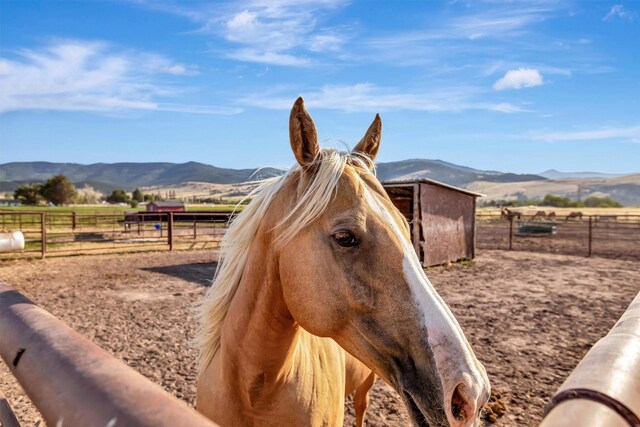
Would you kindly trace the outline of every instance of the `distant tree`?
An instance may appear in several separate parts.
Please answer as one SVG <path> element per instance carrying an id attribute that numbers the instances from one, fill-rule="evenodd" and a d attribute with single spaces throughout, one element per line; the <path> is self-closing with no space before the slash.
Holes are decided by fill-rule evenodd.
<path id="1" fill-rule="evenodd" d="M 86 186 L 78 189 L 78 195 L 76 199 L 76 203 L 81 204 L 96 204 L 100 202 L 104 197 L 102 193 L 90 186 Z"/>
<path id="2" fill-rule="evenodd" d="M 588 207 L 593 207 L 606 208 L 610 207 L 615 208 L 624 207 L 621 203 L 608 196 L 604 197 L 590 196 L 584 200 L 584 205 Z"/>
<path id="3" fill-rule="evenodd" d="M 140 189 L 138 188 L 137 188 L 133 191 L 132 195 L 132 199 L 136 201 L 137 202 L 142 202 L 145 200 L 144 195 Z"/>
<path id="4" fill-rule="evenodd" d="M 24 184 L 16 189 L 13 194 L 14 198 L 20 200 L 22 204 L 27 205 L 37 205 L 43 200 L 42 195 L 42 184 Z"/>
<path id="5" fill-rule="evenodd" d="M 155 195 L 151 194 L 144 194 L 144 198 L 143 201 L 146 202 L 151 202 L 155 201 L 156 197 Z"/>
<path id="6" fill-rule="evenodd" d="M 130 199 L 130 197 L 128 193 L 123 189 L 115 189 L 117 190 L 113 190 L 112 194 L 107 197 L 106 200 L 109 203 L 115 204 L 120 203 L 129 203 Z"/>
<path id="7" fill-rule="evenodd" d="M 542 206 L 563 207 L 583 207 L 585 206 L 583 202 L 571 200 L 569 197 L 555 196 L 556 195 L 547 194 L 544 198 L 541 203 Z"/>
<path id="8" fill-rule="evenodd" d="M 60 174 L 52 177 L 46 182 L 42 188 L 42 195 L 47 201 L 56 205 L 67 205 L 74 202 L 77 195 L 77 191 L 74 184 L 64 175 Z"/>
<path id="9" fill-rule="evenodd" d="M 130 205 L 132 208 L 136 208 L 137 207 L 139 202 L 136 200 L 135 199 L 131 199 L 130 201 Z"/>

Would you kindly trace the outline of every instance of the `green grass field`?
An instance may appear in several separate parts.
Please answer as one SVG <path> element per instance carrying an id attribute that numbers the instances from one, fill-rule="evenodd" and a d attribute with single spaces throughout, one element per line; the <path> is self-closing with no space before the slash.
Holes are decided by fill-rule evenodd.
<path id="1" fill-rule="evenodd" d="M 129 206 L 107 205 L 72 205 L 68 206 L 57 206 L 53 207 L 49 206 L 24 206 L 4 207 L 0 207 L 0 212 L 36 212 L 59 213 L 67 213 L 73 211 L 80 213 L 115 213 L 139 211 L 144 211 L 144 208 L 132 208 Z"/>
<path id="2" fill-rule="evenodd" d="M 142 212 L 146 211 L 146 207 L 141 207 L 133 208 L 129 206 L 109 205 L 101 205 L 85 205 L 53 206 L 22 206 L 0 207 L 0 212 L 36 212 L 59 213 L 67 213 L 75 210 L 78 214 L 101 213 L 117 213 L 141 211 Z M 236 204 L 218 204 L 204 205 L 200 204 L 198 205 L 186 205 L 186 210 L 191 212 L 206 211 L 213 211 L 217 212 L 224 211 L 232 211 L 236 208 Z M 238 207 L 241 210 L 243 206 Z"/>
<path id="3" fill-rule="evenodd" d="M 145 212 L 145 208 L 132 208 L 128 206 L 108 205 L 73 205 L 61 207 L 37 206 L 0 207 L 0 230 L 21 230 L 25 231 L 40 230 L 41 226 L 41 213 L 47 213 L 47 230 L 56 231 L 68 229 L 73 232 L 112 229 L 123 227 L 124 214 L 134 212 Z M 237 205 L 229 204 L 219 204 L 215 205 L 187 205 L 186 212 L 201 212 L 205 211 L 226 212 L 235 210 Z M 241 211 L 245 206 L 238 206 L 236 211 Z"/>

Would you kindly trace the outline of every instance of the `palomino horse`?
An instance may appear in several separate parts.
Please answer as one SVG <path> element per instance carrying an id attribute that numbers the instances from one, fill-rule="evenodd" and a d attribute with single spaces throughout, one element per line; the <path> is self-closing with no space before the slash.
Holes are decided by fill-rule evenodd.
<path id="1" fill-rule="evenodd" d="M 354 391 L 360 426 L 375 372 L 400 394 L 416 426 L 473 426 L 491 391 L 484 367 L 478 362 L 457 321 L 428 280 L 411 245 L 407 224 L 371 171 L 381 137 L 381 121 L 378 115 L 352 153 L 318 148 L 316 128 L 300 97 L 295 103 L 290 115 L 290 142 L 298 164 L 285 175 L 267 180 L 251 195 L 252 201 L 235 219 L 224 237 L 221 260 L 213 283 L 200 308 L 200 351 L 196 409 L 222 426 L 342 426 L 344 417 L 344 397 Z"/>

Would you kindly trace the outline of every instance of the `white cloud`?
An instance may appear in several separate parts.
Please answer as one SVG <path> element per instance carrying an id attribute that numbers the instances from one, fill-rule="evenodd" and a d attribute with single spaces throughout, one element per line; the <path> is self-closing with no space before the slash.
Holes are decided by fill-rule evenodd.
<path id="1" fill-rule="evenodd" d="M 165 103 L 163 99 L 176 97 L 176 92 L 171 85 L 161 83 L 161 75 L 190 75 L 196 73 L 195 67 L 172 62 L 163 56 L 142 52 L 118 52 L 105 43 L 70 40 L 54 42 L 41 50 L 25 50 L 18 52 L 16 59 L 0 58 L 0 113 L 22 110 L 38 110 L 112 112 L 134 110 L 180 111 L 194 113 L 217 114 L 230 114 L 238 111 L 221 107 L 194 106 Z"/>
<path id="2" fill-rule="evenodd" d="M 485 12 L 461 16 L 452 21 L 449 26 L 449 31 L 459 37 L 473 40 L 488 37 L 494 38 L 521 31 L 532 24 L 546 20 L 549 16 L 553 8 L 544 6 L 522 7 L 514 7 L 510 6 L 502 9 L 490 9 Z"/>
<path id="3" fill-rule="evenodd" d="M 550 142 L 563 141 L 580 141 L 597 140 L 620 139 L 625 139 L 632 141 L 640 139 L 640 126 L 635 126 L 633 127 L 609 128 L 593 130 L 549 133 L 536 135 L 535 134 L 534 139 Z"/>
<path id="4" fill-rule="evenodd" d="M 258 0 L 250 0 L 231 3 L 214 8 L 204 5 L 165 8 L 166 11 L 188 17 L 203 26 L 197 32 L 215 34 L 232 45 L 224 48 L 226 57 L 241 61 L 295 67 L 306 66 L 311 62 L 310 55 L 317 55 L 328 52 L 338 52 L 348 38 L 344 29 L 328 27 L 322 23 L 325 12 L 336 8 L 344 4 L 344 0 L 280 0 L 276 1 Z"/>
<path id="5" fill-rule="evenodd" d="M 384 50 L 392 50 L 401 49 L 404 53 L 422 45 L 427 42 L 466 40 L 497 39 L 502 42 L 527 32 L 530 26 L 550 18 L 555 10 L 553 6 L 545 6 L 519 7 L 525 2 L 518 4 L 510 4 L 506 7 L 495 7 L 478 12 L 461 14 L 451 19 L 445 19 L 443 23 L 415 31 L 409 31 L 382 37 L 373 38 L 367 42 L 368 46 Z M 407 49 L 408 45 L 412 49 Z"/>
<path id="6" fill-rule="evenodd" d="M 535 69 L 523 68 L 520 68 L 508 71 L 504 76 L 494 83 L 493 87 L 495 90 L 516 89 L 520 89 L 526 87 L 531 87 L 538 86 L 543 84 L 543 78 L 539 71 Z"/>
<path id="7" fill-rule="evenodd" d="M 154 74 L 167 74 L 181 76 L 190 76 L 199 74 L 196 66 L 192 65 L 187 65 L 173 62 L 160 55 L 145 53 L 137 53 L 134 58 L 131 54 L 127 56 L 127 60 L 132 63 L 135 62 L 138 69 Z"/>
<path id="8" fill-rule="evenodd" d="M 637 13 L 628 11 L 624 9 L 623 5 L 613 5 L 608 14 L 602 19 L 605 21 L 610 21 L 616 18 L 620 18 L 630 20 L 635 20 L 637 17 Z"/>
<path id="9" fill-rule="evenodd" d="M 436 112 L 474 110 L 483 110 L 510 113 L 526 111 L 518 107 L 507 103 L 495 104 L 477 101 L 471 98 L 475 94 L 472 89 L 460 87 L 453 89 L 421 93 L 403 93 L 395 88 L 381 88 L 369 83 L 361 83 L 352 85 L 327 85 L 315 91 L 308 91 L 303 94 L 306 104 L 312 108 L 338 110 L 348 112 L 378 112 L 407 110 Z M 298 94 L 288 89 L 286 95 L 270 93 L 254 94 L 237 100 L 242 105 L 252 106 L 261 108 L 283 110 L 289 109 Z"/>
<path id="10" fill-rule="evenodd" d="M 495 111 L 506 113 L 526 112 L 527 110 L 509 103 L 503 103 L 505 102 L 496 104 L 489 106 L 489 109 Z"/>
<path id="11" fill-rule="evenodd" d="M 227 57 L 246 62 L 252 62 L 271 65 L 302 67 L 310 65 L 311 61 L 306 58 L 285 54 L 274 52 L 266 52 L 254 49 L 238 49 L 227 54 Z"/>

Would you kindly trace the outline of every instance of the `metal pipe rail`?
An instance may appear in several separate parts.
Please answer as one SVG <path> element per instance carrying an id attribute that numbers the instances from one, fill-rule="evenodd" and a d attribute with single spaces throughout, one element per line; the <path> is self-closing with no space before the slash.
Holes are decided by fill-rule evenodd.
<path id="1" fill-rule="evenodd" d="M 593 426 L 622 427 L 640 427 L 640 294 L 638 294 L 627 310 L 607 335 L 596 343 L 577 366 L 556 393 L 545 409 L 545 416 L 540 427 L 589 427 Z"/>
<path id="2" fill-rule="evenodd" d="M 156 426 L 213 427 L 213 423 L 96 345 L 0 280 L 0 355 L 41 413 L 48 425 L 79 426 Z"/>
<path id="3" fill-rule="evenodd" d="M 8 401 L 1 390 L 0 393 L 0 425 L 3 427 L 21 427 Z"/>

